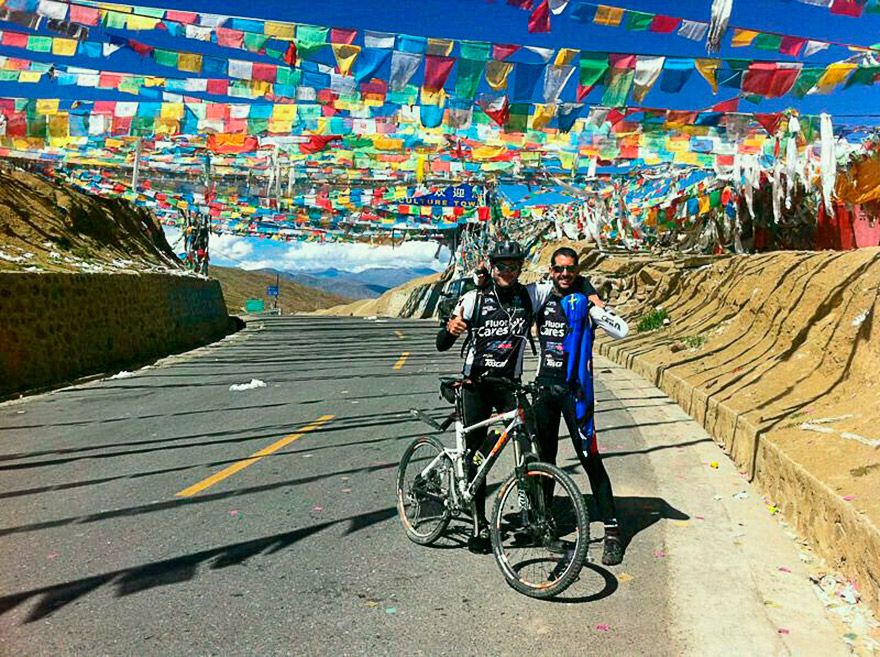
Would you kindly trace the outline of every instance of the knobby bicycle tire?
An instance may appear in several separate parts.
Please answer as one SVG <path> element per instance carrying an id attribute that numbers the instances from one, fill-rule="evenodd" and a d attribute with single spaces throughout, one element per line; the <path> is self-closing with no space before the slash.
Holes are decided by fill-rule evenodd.
<path id="1" fill-rule="evenodd" d="M 407 536 L 411 541 L 421 545 L 430 545 L 438 539 L 446 529 L 451 519 L 451 512 L 448 505 L 449 493 L 448 487 L 452 484 L 453 463 L 450 457 L 445 454 L 443 444 L 438 440 L 430 436 L 423 436 L 413 441 L 404 452 L 398 468 L 397 485 L 397 510 Z M 429 504 L 439 510 L 439 515 L 434 518 L 432 528 L 420 533 L 419 528 L 423 520 L 420 516 L 423 508 Z M 442 455 L 438 464 L 432 471 L 428 481 L 415 482 L 415 476 L 423 469 L 438 455 Z M 423 449 L 427 453 L 424 458 L 414 461 L 414 457 Z M 413 482 L 407 483 L 407 472 L 413 475 Z M 412 515 L 407 512 L 407 505 L 416 512 Z"/>
<path id="2" fill-rule="evenodd" d="M 538 490 L 543 491 L 543 483 L 548 476 L 562 489 L 571 508 L 569 515 L 573 515 L 574 527 L 566 527 L 570 534 L 574 532 L 575 539 L 574 546 L 570 547 L 570 541 L 553 541 L 567 546 L 564 551 L 556 550 L 562 554 L 552 569 L 553 578 L 535 582 L 524 574 L 525 566 L 545 562 L 544 566 L 549 568 L 552 559 L 531 559 L 518 564 L 512 563 L 506 552 L 505 541 L 508 537 L 515 546 L 527 549 L 540 549 L 539 540 L 531 534 L 531 525 L 511 528 L 511 519 L 505 513 L 505 504 L 511 494 L 519 494 L 519 482 L 515 473 L 506 479 L 495 498 L 490 525 L 490 531 L 494 557 L 509 585 L 519 592 L 531 597 L 544 599 L 553 597 L 563 592 L 577 579 L 586 559 L 589 545 L 589 516 L 581 493 L 571 477 L 554 465 L 541 462 L 532 462 L 526 466 L 525 481 L 540 485 Z M 544 546 L 550 554 L 553 550 L 548 539 Z M 552 516 L 552 508 L 548 515 Z"/>

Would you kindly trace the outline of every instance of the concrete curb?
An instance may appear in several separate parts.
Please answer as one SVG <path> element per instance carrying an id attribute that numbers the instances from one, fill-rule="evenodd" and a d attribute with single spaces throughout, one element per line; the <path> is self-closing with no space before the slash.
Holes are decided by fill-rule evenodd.
<path id="1" fill-rule="evenodd" d="M 880 614 L 880 530 L 869 519 L 789 456 L 764 433 L 729 406 L 713 399 L 711 394 L 641 356 L 627 352 L 628 345 L 601 340 L 597 344 L 598 353 L 631 370 L 665 392 L 689 415 L 709 432 L 741 470 L 745 470 L 765 494 L 772 499 L 785 518 L 815 549 L 832 566 L 856 582 L 863 600 L 876 614 Z"/>

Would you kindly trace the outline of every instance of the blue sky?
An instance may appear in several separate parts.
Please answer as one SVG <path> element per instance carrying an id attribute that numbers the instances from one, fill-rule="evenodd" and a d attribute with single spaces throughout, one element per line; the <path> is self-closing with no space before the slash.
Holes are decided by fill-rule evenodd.
<path id="1" fill-rule="evenodd" d="M 507 5 L 505 0 L 309 0 L 265 0 L 256 4 L 223 0 L 189 0 L 181 2 L 143 0 L 139 5 L 188 10 L 427 36 L 477 40 L 549 47 L 688 57 L 706 56 L 704 46 L 680 37 L 585 24 L 570 19 L 571 9 L 579 0 L 573 0 L 563 16 L 554 16 L 551 34 L 529 34 L 526 29 L 528 13 Z M 735 0 L 731 25 L 807 37 L 867 45 L 880 41 L 880 15 L 853 18 L 833 15 L 825 8 L 814 7 L 791 0 Z M 269 260 L 290 267 L 302 262 L 338 260 L 344 252 L 350 268 L 399 262 L 404 252 L 406 263 L 440 267 L 433 257 L 435 245 L 408 245 L 405 250 L 369 251 L 366 247 L 336 246 L 326 251 L 328 257 L 312 256 L 314 246 L 267 243 L 260 240 L 230 237 L 217 243 L 213 262 L 235 266 L 241 263 L 265 265 Z M 789 97 L 764 101 L 757 105 L 742 102 L 741 109 L 768 112 L 794 107 L 805 113 L 829 112 L 839 117 L 852 114 L 880 113 L 880 90 L 875 86 L 841 90 L 831 96 L 809 96 L 800 100 Z M 0 47 L 0 54 L 114 70 L 174 76 L 179 74 L 122 50 L 107 61 L 48 57 Z M 664 94 L 658 86 L 649 93 L 644 105 L 677 109 L 703 108 L 736 94 L 728 88 L 714 97 L 703 80 L 695 75 L 678 95 Z M 711 0 L 607 0 L 610 5 L 707 21 Z M 103 92 L 87 94 L 73 87 L 0 83 L 0 96 L 78 97 L 134 100 L 132 96 Z M 777 53 L 748 48 L 729 48 L 729 35 L 719 56 L 752 59 L 792 60 Z M 196 50 L 193 41 L 176 40 L 149 33 L 130 33 L 131 37 L 159 46 L 166 45 L 183 50 Z M 849 57 L 845 49 L 833 48 L 801 61 L 814 66 Z M 248 59 L 248 54 L 237 51 L 231 56 Z M 595 91 L 586 101 L 599 102 Z"/>

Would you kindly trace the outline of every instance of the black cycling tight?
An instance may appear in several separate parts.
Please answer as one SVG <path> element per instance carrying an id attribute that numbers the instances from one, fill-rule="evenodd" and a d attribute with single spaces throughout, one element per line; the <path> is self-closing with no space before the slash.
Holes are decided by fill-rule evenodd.
<path id="1" fill-rule="evenodd" d="M 616 524 L 616 511 L 611 483 L 600 454 L 595 449 L 585 453 L 577 427 L 574 406 L 570 392 L 563 386 L 546 386 L 535 397 L 533 408 L 541 458 L 545 462 L 555 464 L 558 451 L 560 417 L 564 418 L 570 434 L 575 451 L 586 473 L 602 519 L 607 524 Z"/>

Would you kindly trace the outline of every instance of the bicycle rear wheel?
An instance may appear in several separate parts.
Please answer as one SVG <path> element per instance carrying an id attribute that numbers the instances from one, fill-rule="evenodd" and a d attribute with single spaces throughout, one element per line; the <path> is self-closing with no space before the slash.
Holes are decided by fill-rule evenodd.
<path id="1" fill-rule="evenodd" d="M 550 598 L 564 591 L 576 580 L 586 558 L 589 542 L 589 518 L 583 497 L 573 480 L 556 466 L 541 462 L 534 462 L 527 465 L 521 484 L 515 472 L 506 480 L 499 491 L 493 507 L 490 530 L 494 556 L 508 584 L 520 593 L 537 598 Z M 547 500 L 544 491 L 550 491 L 549 482 L 555 482 L 555 495 L 552 501 Z"/>
<path id="2" fill-rule="evenodd" d="M 397 510 L 408 538 L 414 542 L 423 545 L 428 545 L 436 541 L 445 530 L 451 520 L 451 512 L 448 505 L 450 484 L 455 480 L 452 460 L 444 451 L 443 445 L 433 437 L 425 436 L 417 439 L 411 443 L 404 453 L 399 464 L 397 482 Z M 433 463 L 430 470 L 423 474 L 424 469 Z"/>

